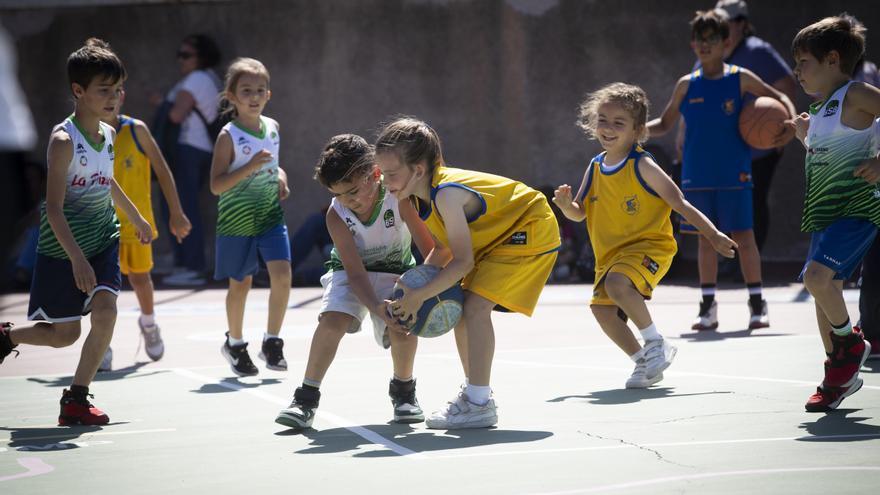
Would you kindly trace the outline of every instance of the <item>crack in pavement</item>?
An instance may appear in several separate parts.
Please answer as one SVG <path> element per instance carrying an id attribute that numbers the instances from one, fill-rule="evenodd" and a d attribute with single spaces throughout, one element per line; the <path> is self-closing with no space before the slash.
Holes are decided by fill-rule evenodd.
<path id="1" fill-rule="evenodd" d="M 651 453 L 655 456 L 657 460 L 676 466 L 690 468 L 696 468 L 696 466 L 687 465 L 672 461 L 666 458 L 657 450 L 618 438 L 606 437 L 600 435 L 578 430 L 578 432 L 592 438 L 602 440 L 615 441 L 621 444 L 634 447 L 641 450 Z"/>

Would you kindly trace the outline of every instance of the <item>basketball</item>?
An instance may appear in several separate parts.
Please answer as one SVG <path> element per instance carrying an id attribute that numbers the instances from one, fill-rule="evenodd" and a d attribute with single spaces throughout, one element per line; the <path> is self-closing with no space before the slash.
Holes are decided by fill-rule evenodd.
<path id="1" fill-rule="evenodd" d="M 422 337 L 435 337 L 445 334 L 455 326 L 460 319 L 463 308 L 463 291 L 457 282 L 456 284 L 437 295 L 426 300 L 416 315 L 415 319 L 404 325 L 412 334 Z M 419 265 L 409 270 L 402 275 L 399 282 L 410 288 L 418 288 L 427 285 L 439 273 L 440 268 L 430 265 Z M 393 293 L 393 299 L 399 299 L 403 294 L 403 290 L 396 284 Z"/>
<path id="2" fill-rule="evenodd" d="M 794 129 L 784 125 L 784 121 L 790 117 L 782 103 L 773 98 L 763 96 L 744 104 L 739 117 L 739 130 L 743 139 L 749 146 L 759 149 L 769 149 L 786 144 L 794 137 Z M 779 137 L 784 138 L 777 143 Z"/>

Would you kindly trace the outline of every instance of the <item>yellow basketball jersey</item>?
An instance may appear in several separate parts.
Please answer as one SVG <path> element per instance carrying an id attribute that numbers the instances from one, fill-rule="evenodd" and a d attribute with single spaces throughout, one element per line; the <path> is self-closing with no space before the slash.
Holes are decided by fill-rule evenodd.
<path id="1" fill-rule="evenodd" d="M 611 171 L 602 171 L 605 153 L 596 156 L 590 163 L 586 187 L 580 201 L 584 206 L 586 214 L 586 225 L 596 260 L 597 279 L 609 268 L 609 264 L 625 250 L 645 253 L 645 263 L 653 264 L 655 260 L 673 256 L 678 248 L 674 238 L 670 219 L 671 207 L 648 186 L 639 174 L 637 166 L 639 159 L 649 154 L 636 145 L 621 166 Z"/>
<path id="2" fill-rule="evenodd" d="M 151 201 L 151 164 L 135 134 L 135 121 L 128 116 L 120 115 L 116 138 L 114 142 L 115 153 L 113 174 L 116 181 L 136 207 L 141 214 L 152 226 L 154 240 L 157 236 Z M 136 230 L 123 211 L 117 206 L 116 210 L 120 223 L 120 242 L 137 242 Z"/>
<path id="3" fill-rule="evenodd" d="M 488 254 L 508 256 L 525 256 L 541 254 L 558 249 L 561 243 L 557 221 L 544 195 L 520 182 L 500 176 L 474 171 L 440 166 L 435 168 L 432 180 L 431 204 L 420 204 L 420 215 L 433 235 L 442 243 L 448 246 L 448 238 L 443 220 L 435 209 L 434 198 L 439 190 L 446 187 L 459 187 L 475 193 L 482 202 L 483 208 L 479 214 L 468 219 L 472 240 L 474 260 L 479 261 Z"/>

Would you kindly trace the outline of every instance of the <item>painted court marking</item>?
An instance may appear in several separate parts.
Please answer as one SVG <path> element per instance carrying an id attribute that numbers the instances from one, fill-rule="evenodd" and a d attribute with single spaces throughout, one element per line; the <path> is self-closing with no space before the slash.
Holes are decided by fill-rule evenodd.
<path id="1" fill-rule="evenodd" d="M 352 421 L 319 409 L 315 414 L 322 419 L 336 426 L 344 428 L 374 444 L 381 445 L 399 455 L 414 459 L 421 459 L 425 458 L 424 454 L 419 453 L 402 446 L 370 430 L 357 425 Z M 171 371 L 181 376 L 205 383 L 226 388 L 232 390 L 247 393 L 272 403 L 285 407 L 289 405 L 288 401 L 255 389 L 250 389 L 237 384 L 219 381 L 214 378 L 192 372 L 186 369 L 176 368 Z"/>
<path id="2" fill-rule="evenodd" d="M 37 458 L 20 458 L 16 460 L 26 471 L 22 473 L 0 477 L 0 482 L 10 481 L 16 479 L 31 477 L 46 474 L 53 471 L 54 467 Z"/>

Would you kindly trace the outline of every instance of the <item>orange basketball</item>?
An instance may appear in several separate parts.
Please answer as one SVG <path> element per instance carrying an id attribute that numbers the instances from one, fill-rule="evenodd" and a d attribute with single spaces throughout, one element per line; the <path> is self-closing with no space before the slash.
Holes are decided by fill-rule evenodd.
<path id="1" fill-rule="evenodd" d="M 739 118 L 739 130 L 742 137 L 747 144 L 754 148 L 761 149 L 768 149 L 788 143 L 794 136 L 794 129 L 784 125 L 784 121 L 790 117 L 783 104 L 774 98 L 762 96 L 743 105 Z"/>

